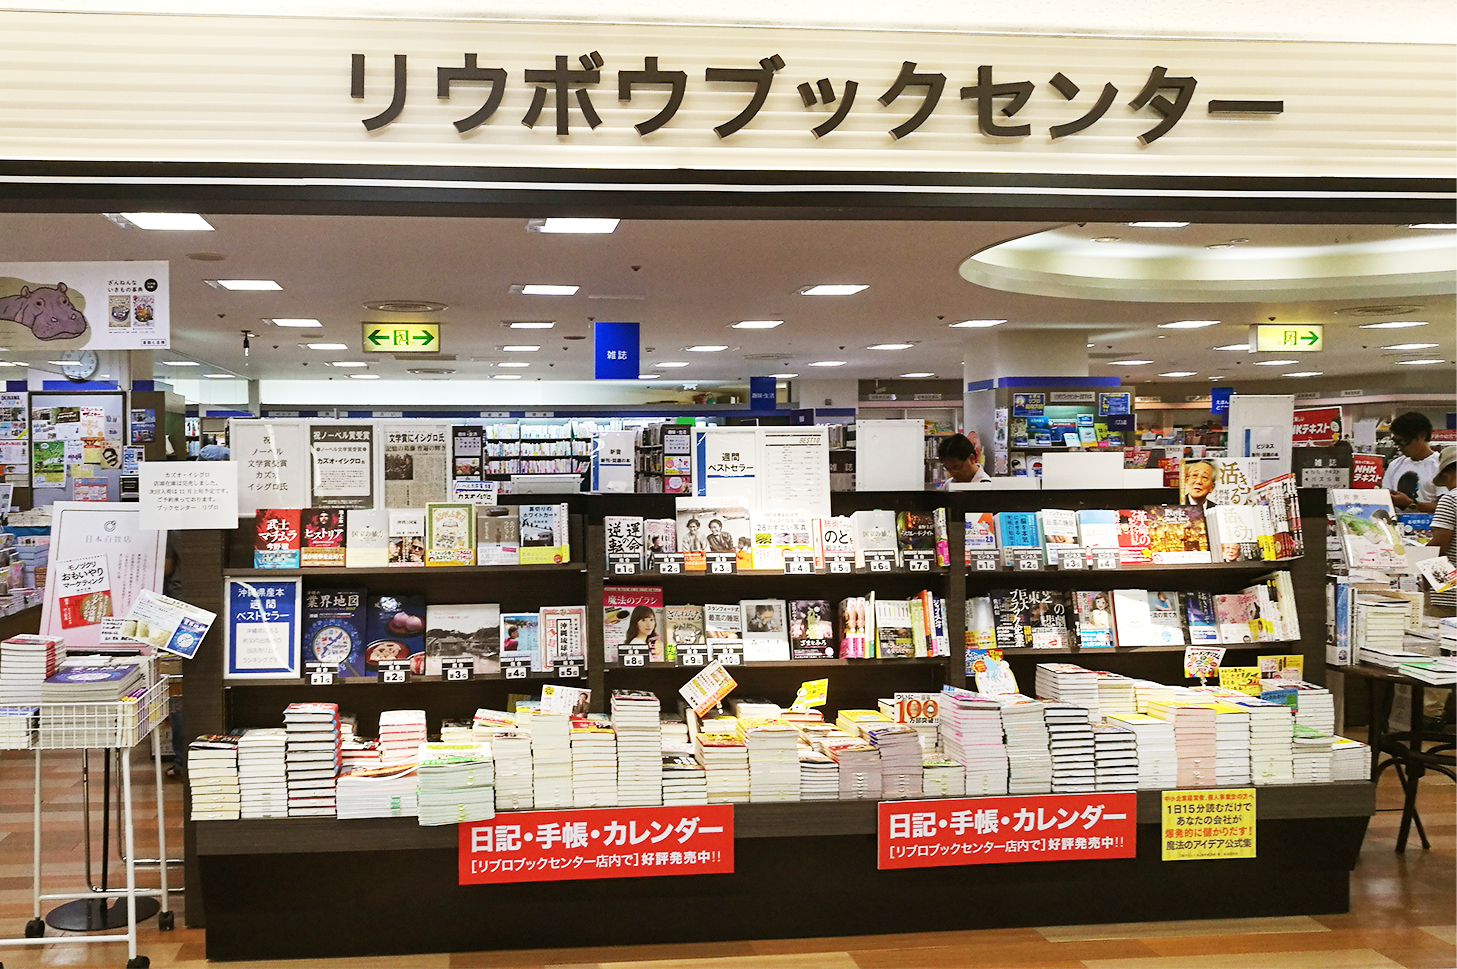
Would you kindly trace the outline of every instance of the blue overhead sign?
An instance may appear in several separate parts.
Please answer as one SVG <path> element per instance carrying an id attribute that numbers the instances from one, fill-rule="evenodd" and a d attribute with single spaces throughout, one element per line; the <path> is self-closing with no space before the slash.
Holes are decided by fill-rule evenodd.
<path id="1" fill-rule="evenodd" d="M 775 377 L 761 376 L 750 377 L 750 407 L 754 410 L 771 410 L 776 408 L 777 398 L 777 381 Z"/>
<path id="2" fill-rule="evenodd" d="M 1215 415 L 1224 415 L 1228 413 L 1232 391 L 1232 387 L 1216 387 L 1211 389 L 1211 413 Z"/>
<path id="3" fill-rule="evenodd" d="M 593 325 L 595 366 L 594 375 L 596 379 L 636 379 L 639 375 L 639 322 L 599 322 Z"/>

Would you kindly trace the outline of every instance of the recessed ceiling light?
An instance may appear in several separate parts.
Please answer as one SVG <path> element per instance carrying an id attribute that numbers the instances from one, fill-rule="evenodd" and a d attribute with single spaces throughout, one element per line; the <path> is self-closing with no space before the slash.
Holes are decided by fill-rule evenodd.
<path id="1" fill-rule="evenodd" d="M 1221 322 L 1218 320 L 1185 320 L 1159 324 L 1159 328 L 1172 329 L 1189 329 L 1202 328 L 1217 325 Z"/>
<path id="2" fill-rule="evenodd" d="M 1248 343 L 1233 343 L 1214 347 L 1213 349 L 1223 351 L 1242 351 L 1249 352 L 1251 348 Z"/>
<path id="3" fill-rule="evenodd" d="M 867 349 L 874 350 L 900 350 L 912 348 L 915 344 L 905 343 L 885 343 L 868 346 Z"/>
<path id="4" fill-rule="evenodd" d="M 675 362 L 661 362 L 653 365 L 660 369 L 665 368 L 683 368 L 691 365 L 687 362 Z"/>
<path id="5" fill-rule="evenodd" d="M 1429 325 L 1429 321 L 1389 321 L 1385 322 L 1363 324 L 1358 328 L 1385 329 L 1396 329 L 1417 327 Z"/>
<path id="6" fill-rule="evenodd" d="M 306 318 L 274 318 L 269 321 L 278 326 L 283 327 L 306 328 L 318 328 L 322 327 L 322 323 L 318 319 Z"/>
<path id="7" fill-rule="evenodd" d="M 48 360 L 47 363 L 51 365 L 65 367 L 73 365 L 75 361 L 61 360 Z"/>
<path id="8" fill-rule="evenodd" d="M 1159 376 L 1173 378 L 1188 377 L 1197 375 L 1197 372 L 1193 371 L 1173 371 L 1169 372 L 1160 373 Z"/>
<path id="9" fill-rule="evenodd" d="M 919 378 L 928 378 L 933 377 L 936 375 L 931 372 L 912 372 L 898 375 L 902 378 L 916 379 Z"/>
<path id="10" fill-rule="evenodd" d="M 615 218 L 595 218 L 553 217 L 549 218 L 528 220 L 527 229 L 544 233 L 565 234 L 609 234 L 614 232 L 620 221 Z"/>
<path id="11" fill-rule="evenodd" d="M 508 324 L 509 328 L 518 329 L 550 329 L 554 327 L 556 321 L 513 321 Z"/>
<path id="12" fill-rule="evenodd" d="M 1263 360 L 1255 361 L 1253 365 L 1262 366 L 1280 366 L 1293 364 L 1299 361 L 1292 359 L 1275 359 L 1273 360 Z"/>
<path id="13" fill-rule="evenodd" d="M 1124 359 L 1126 360 L 1110 361 L 1110 365 L 1121 366 L 1133 366 L 1150 364 L 1154 361 L 1145 359 Z"/>
<path id="14" fill-rule="evenodd" d="M 694 352 L 719 352 L 727 349 L 727 345 L 696 345 L 683 348 L 685 351 Z"/>
<path id="15" fill-rule="evenodd" d="M 838 360 L 826 360 L 822 361 L 811 362 L 808 366 L 819 367 L 836 367 L 845 365 L 848 361 Z"/>
<path id="16" fill-rule="evenodd" d="M 381 378 L 376 374 L 349 374 L 350 379 L 373 380 Z"/>
<path id="17" fill-rule="evenodd" d="M 192 361 L 160 361 L 163 365 L 181 367 L 193 367 L 200 366 L 199 363 Z"/>
<path id="18" fill-rule="evenodd" d="M 536 284 L 521 284 L 510 288 L 514 292 L 523 295 L 554 296 L 574 296 L 581 287 L 574 285 Z"/>
<path id="19" fill-rule="evenodd" d="M 1235 247 L 1234 243 L 1228 242 L 1223 243 L 1206 244 L 1205 248 L 1211 250 L 1221 250 Z"/>
<path id="20" fill-rule="evenodd" d="M 1085 348 L 1092 348 L 1096 345 L 1093 343 L 1087 343 Z"/>
<path id="21" fill-rule="evenodd" d="M 1457 230 L 1457 224 L 1447 223 L 1420 223 L 1416 224 L 1409 224 L 1406 228 L 1413 229 L 1452 230 Z"/>
<path id="22" fill-rule="evenodd" d="M 800 295 L 811 296 L 843 296 L 856 294 L 868 288 L 868 284 L 821 284 L 803 288 L 798 291 Z"/>
<path id="23" fill-rule="evenodd" d="M 970 319 L 954 323 L 948 325 L 952 328 L 987 328 L 1002 325 L 1008 321 L 1004 319 Z"/>
<path id="24" fill-rule="evenodd" d="M 138 229 L 168 231 L 211 231 L 215 228 L 197 213 L 133 212 L 119 213 L 122 219 Z M 115 217 L 107 216 L 115 222 Z"/>
<path id="25" fill-rule="evenodd" d="M 368 366 L 367 363 L 359 361 L 334 361 L 329 365 L 338 368 L 362 368 Z"/>
<path id="26" fill-rule="evenodd" d="M 1297 378 L 1302 377 L 1310 377 L 1322 375 L 1322 372 L 1314 371 L 1300 371 L 1298 372 L 1289 372 L 1282 375 L 1286 377 L 1293 377 Z"/>
<path id="27" fill-rule="evenodd" d="M 339 350 L 348 349 L 347 344 L 337 343 L 309 343 L 304 345 L 311 350 Z"/>
<path id="28" fill-rule="evenodd" d="M 1128 223 L 1129 226 L 1134 227 L 1161 228 L 1179 228 L 1186 227 L 1191 223 L 1182 221 L 1138 221 Z"/>
<path id="29" fill-rule="evenodd" d="M 531 366 L 530 362 L 520 361 L 504 361 L 494 364 L 498 368 L 527 368 Z"/>
<path id="30" fill-rule="evenodd" d="M 637 379 L 642 380 L 652 380 L 661 379 L 661 374 L 639 374 Z"/>
<path id="31" fill-rule="evenodd" d="M 282 291 L 282 286 L 272 279 L 207 279 L 206 283 L 214 288 L 230 291 Z"/>
<path id="32" fill-rule="evenodd" d="M 239 379 L 236 375 L 225 373 L 211 373 L 203 375 L 205 378 L 220 379 Z"/>
<path id="33" fill-rule="evenodd" d="M 769 375 L 773 378 L 781 380 L 794 379 L 799 375 L 796 373 L 777 373 Z"/>
<path id="34" fill-rule="evenodd" d="M 1098 237 L 1094 237 L 1091 241 L 1098 243 L 1115 243 L 1121 241 L 1121 238 L 1117 236 L 1102 236 Z"/>
<path id="35" fill-rule="evenodd" d="M 783 320 L 745 320 L 731 324 L 732 328 L 753 329 L 771 329 L 782 325 Z"/>
<path id="36" fill-rule="evenodd" d="M 1217 375 L 1211 376 L 1208 379 L 1212 381 L 1225 379 L 1224 375 Z"/>
<path id="37" fill-rule="evenodd" d="M 499 380 L 518 380 L 522 379 L 522 375 L 518 374 L 497 374 L 492 375 L 492 379 Z"/>
<path id="38" fill-rule="evenodd" d="M 1388 345 L 1382 347 L 1383 350 L 1414 350 L 1435 348 L 1440 345 L 1436 343 L 1404 343 L 1400 344 Z"/>
<path id="39" fill-rule="evenodd" d="M 780 382 L 781 383 L 776 383 L 776 389 L 779 390 L 787 389 L 788 384 Z"/>
<path id="40" fill-rule="evenodd" d="M 535 352 L 540 350 L 540 345 L 506 345 L 501 348 L 503 352 Z"/>
<path id="41" fill-rule="evenodd" d="M 1428 365 L 1441 364 L 1447 362 L 1443 359 L 1416 359 L 1410 360 L 1395 361 L 1400 365 Z"/>

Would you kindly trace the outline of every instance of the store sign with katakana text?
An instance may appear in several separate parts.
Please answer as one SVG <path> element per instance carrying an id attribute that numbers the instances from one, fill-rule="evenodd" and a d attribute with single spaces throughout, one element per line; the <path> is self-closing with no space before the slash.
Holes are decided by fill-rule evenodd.
<path id="1" fill-rule="evenodd" d="M 697 806 L 600 809 L 500 813 L 490 820 L 459 824 L 459 884 L 481 884 L 698 874 L 732 873 L 734 869 L 733 809 L 731 805 L 701 805 Z"/>
<path id="2" fill-rule="evenodd" d="M 878 816 L 878 866 L 880 870 L 1002 863 L 1130 858 L 1136 854 L 1136 794 L 1129 792 L 1093 794 L 1063 794 L 880 802 Z"/>

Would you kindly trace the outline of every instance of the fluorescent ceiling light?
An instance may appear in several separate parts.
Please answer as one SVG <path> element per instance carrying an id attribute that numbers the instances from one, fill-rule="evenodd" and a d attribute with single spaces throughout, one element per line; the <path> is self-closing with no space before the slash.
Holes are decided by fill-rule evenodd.
<path id="1" fill-rule="evenodd" d="M 333 361 L 330 365 L 337 368 L 362 368 L 367 366 L 367 363 L 358 361 Z"/>
<path id="2" fill-rule="evenodd" d="M 683 349 L 690 352 L 719 352 L 727 349 L 727 345 L 695 345 L 686 347 Z"/>
<path id="3" fill-rule="evenodd" d="M 609 234 L 614 232 L 619 223 L 619 218 L 596 218 L 554 217 L 540 220 L 529 220 L 527 224 L 528 229 L 544 233 L 565 234 Z"/>
<path id="4" fill-rule="evenodd" d="M 776 379 L 784 380 L 796 378 L 799 375 L 796 373 L 784 373 L 777 373 L 768 375 Z"/>
<path id="5" fill-rule="evenodd" d="M 970 319 L 950 324 L 948 325 L 953 328 L 987 328 L 997 326 L 1008 322 L 1004 319 Z"/>
<path id="6" fill-rule="evenodd" d="M 347 344 L 339 343 L 309 343 L 304 345 L 311 350 L 341 350 L 348 349 Z"/>
<path id="7" fill-rule="evenodd" d="M 1091 241 L 1098 243 L 1115 243 L 1121 241 L 1121 237 L 1115 236 L 1102 236 L 1098 237 L 1094 237 Z"/>
<path id="8" fill-rule="evenodd" d="M 844 296 L 856 294 L 868 288 L 868 284 L 821 284 L 803 288 L 798 291 L 800 295 L 811 296 Z"/>
<path id="9" fill-rule="evenodd" d="M 732 328 L 753 329 L 771 329 L 782 325 L 783 320 L 744 320 L 732 324 Z"/>
<path id="10" fill-rule="evenodd" d="M 375 374 L 349 374 L 350 379 L 358 379 L 369 380 L 380 379 L 379 375 Z"/>
<path id="11" fill-rule="evenodd" d="M 899 375 L 902 378 L 925 378 L 934 377 L 936 374 L 929 372 L 912 372 Z"/>
<path id="12" fill-rule="evenodd" d="M 555 321 L 514 321 L 509 323 L 509 328 L 518 329 L 550 329 L 554 327 Z"/>
<path id="13" fill-rule="evenodd" d="M 1402 343 L 1404 344 L 1387 345 L 1382 347 L 1383 350 L 1414 350 L 1435 348 L 1440 345 L 1436 343 Z"/>
<path id="14" fill-rule="evenodd" d="M 1183 221 L 1137 221 L 1128 223 L 1129 226 L 1134 227 L 1161 228 L 1179 228 L 1186 227 L 1191 223 Z"/>
<path id="15" fill-rule="evenodd" d="M 1415 359 L 1411 360 L 1395 361 L 1400 365 L 1424 365 L 1441 364 L 1447 362 L 1443 359 Z"/>
<path id="16" fill-rule="evenodd" d="M 201 216 L 195 213 L 131 212 L 119 214 L 135 227 L 146 230 L 177 231 L 211 231 L 215 228 Z"/>
<path id="17" fill-rule="evenodd" d="M 1314 371 L 1287 372 L 1282 376 L 1298 378 L 1318 376 L 1322 375 L 1322 372 Z"/>
<path id="18" fill-rule="evenodd" d="M 1110 361 L 1110 365 L 1121 366 L 1133 366 L 1150 364 L 1154 361 L 1143 359 L 1124 359 L 1126 360 Z"/>
<path id="19" fill-rule="evenodd" d="M 200 366 L 199 363 L 192 361 L 160 361 L 163 365 L 179 367 L 193 367 Z"/>
<path id="20" fill-rule="evenodd" d="M 1198 372 L 1192 371 L 1172 371 L 1168 372 L 1160 373 L 1159 376 L 1172 378 L 1196 376 Z"/>
<path id="21" fill-rule="evenodd" d="M 535 352 L 540 350 L 540 345 L 507 345 L 502 347 L 503 352 Z"/>
<path id="22" fill-rule="evenodd" d="M 1280 366 L 1293 364 L 1299 361 L 1292 359 L 1275 359 L 1273 360 L 1265 360 L 1255 361 L 1253 365 L 1262 366 Z"/>
<path id="23" fill-rule="evenodd" d="M 1212 381 L 1221 380 L 1226 378 L 1222 375 L 1216 375 L 1214 376 L 1210 376 L 1208 379 Z"/>
<path id="24" fill-rule="evenodd" d="M 914 344 L 906 343 L 886 343 L 868 346 L 867 349 L 874 350 L 899 350 L 908 349 L 914 346 Z"/>
<path id="25" fill-rule="evenodd" d="M 687 362 L 678 362 L 661 362 L 654 365 L 656 367 L 660 369 L 667 368 L 683 368 L 691 365 Z"/>
<path id="26" fill-rule="evenodd" d="M 1248 343 L 1233 343 L 1214 347 L 1215 350 L 1226 351 L 1250 351 L 1250 347 Z"/>
<path id="27" fill-rule="evenodd" d="M 51 365 L 64 367 L 73 365 L 76 361 L 60 360 L 48 360 L 47 363 Z"/>
<path id="28" fill-rule="evenodd" d="M 808 366 L 819 367 L 836 367 L 845 365 L 848 361 L 838 360 L 826 360 L 822 361 L 811 362 Z"/>
<path id="29" fill-rule="evenodd" d="M 1175 329 L 1190 329 L 1201 328 L 1218 325 L 1220 320 L 1184 320 L 1160 324 L 1158 328 Z"/>
<path id="30" fill-rule="evenodd" d="M 661 379 L 661 374 L 639 374 L 637 380 L 652 380 Z"/>
<path id="31" fill-rule="evenodd" d="M 531 284 L 525 284 L 520 287 L 519 293 L 523 295 L 552 296 L 572 296 L 576 294 L 580 287 L 575 285 Z"/>
<path id="32" fill-rule="evenodd" d="M 522 379 L 522 375 L 516 374 L 494 374 L 491 379 L 500 380 L 518 380 Z"/>
<path id="33" fill-rule="evenodd" d="M 1428 321 L 1390 321 L 1375 323 L 1363 324 L 1358 328 L 1373 329 L 1396 329 L 1417 327 L 1429 325 Z"/>
<path id="34" fill-rule="evenodd" d="M 282 286 L 272 279 L 213 279 L 205 281 L 212 287 L 229 291 L 282 291 Z"/>
<path id="35" fill-rule="evenodd" d="M 1456 230 L 1457 230 L 1457 224 L 1447 223 L 1420 223 L 1416 224 L 1410 224 L 1406 227 L 1410 229 Z"/>
<path id="36" fill-rule="evenodd" d="M 283 327 L 306 328 L 318 328 L 322 327 L 322 323 L 318 319 L 306 318 L 273 318 L 270 322 L 277 326 Z"/>
<path id="37" fill-rule="evenodd" d="M 1093 343 L 1087 343 L 1085 348 L 1092 348 L 1096 345 Z"/>
<path id="38" fill-rule="evenodd" d="M 520 361 L 503 361 L 495 364 L 496 367 L 501 368 L 526 368 L 531 366 L 530 362 Z"/>
<path id="39" fill-rule="evenodd" d="M 204 375 L 204 377 L 214 379 L 241 379 L 236 377 L 236 375 L 225 373 L 210 373 Z"/>

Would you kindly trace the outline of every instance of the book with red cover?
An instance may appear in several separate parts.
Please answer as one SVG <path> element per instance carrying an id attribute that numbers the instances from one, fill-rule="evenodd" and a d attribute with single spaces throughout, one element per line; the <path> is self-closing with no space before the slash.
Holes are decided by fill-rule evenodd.
<path id="1" fill-rule="evenodd" d="M 1143 509 L 1120 509 L 1118 513 L 1118 531 L 1121 565 L 1152 563 L 1152 538 L 1150 530 L 1151 520 L 1148 512 Z"/>
<path id="2" fill-rule="evenodd" d="M 255 539 L 254 568 L 299 568 L 301 543 L 301 509 L 258 509 L 255 514 Z"/>
<path id="3" fill-rule="evenodd" d="M 300 567 L 345 567 L 346 522 L 344 510 L 331 508 L 312 508 L 301 511 Z"/>

